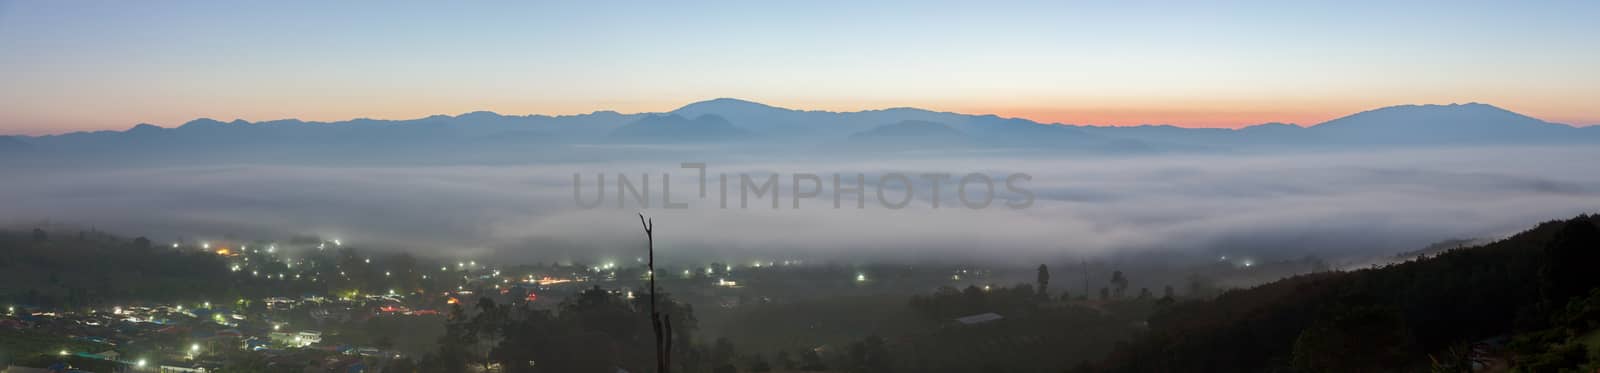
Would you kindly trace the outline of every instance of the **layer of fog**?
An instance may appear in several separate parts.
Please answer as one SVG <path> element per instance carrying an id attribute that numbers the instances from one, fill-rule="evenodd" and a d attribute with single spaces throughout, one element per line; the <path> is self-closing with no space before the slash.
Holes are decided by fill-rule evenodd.
<path id="1" fill-rule="evenodd" d="M 83 171 L 71 170 L 12 172 L 0 186 L 0 220 L 17 227 L 53 220 L 165 241 L 209 239 L 285 239 L 294 235 L 314 234 L 373 249 L 410 250 L 443 257 L 530 261 L 632 259 L 643 247 L 635 200 L 617 208 L 616 174 L 627 174 L 635 185 L 649 172 L 653 208 L 642 211 L 656 219 L 658 248 L 668 261 L 820 259 L 831 260 L 982 260 L 1020 264 L 1034 259 L 1177 254 L 1275 257 L 1377 255 L 1414 249 L 1442 239 L 1492 237 L 1514 233 L 1541 221 L 1600 211 L 1600 174 L 1593 165 L 1600 148 L 1459 148 L 1303 155 L 1159 156 L 1081 159 L 877 159 L 854 162 L 748 162 L 684 159 L 642 164 L 552 164 L 507 166 L 369 167 L 252 165 Z M 955 195 L 954 179 L 942 185 L 940 209 L 931 208 L 930 187 L 918 176 L 925 173 L 950 173 L 955 180 L 974 171 L 995 176 L 997 201 L 984 210 L 965 209 Z M 792 207 L 793 174 L 817 174 L 827 190 L 838 172 L 850 187 L 857 172 L 867 175 L 866 209 L 855 209 L 853 195 L 842 196 L 846 208 L 834 209 L 830 190 Z M 903 173 L 915 180 L 912 204 L 898 211 L 881 206 L 872 183 L 890 171 Z M 739 173 L 760 179 L 769 173 L 779 174 L 780 208 L 772 210 L 770 199 L 752 201 L 749 208 L 739 208 Z M 582 210 L 574 200 L 573 173 L 583 175 L 583 199 L 593 200 L 595 176 L 608 175 L 603 207 Z M 1031 208 L 1010 209 L 1023 198 L 1006 190 L 1003 178 L 1015 172 L 1033 176 L 1018 184 L 1037 195 Z M 706 199 L 698 198 L 698 170 L 679 168 L 679 162 L 706 162 L 710 189 Z M 661 209 L 661 174 L 671 174 L 671 200 L 689 204 L 685 209 Z M 717 174 L 729 174 L 729 208 L 719 208 Z M 904 188 L 892 185 L 885 193 L 894 203 Z"/>

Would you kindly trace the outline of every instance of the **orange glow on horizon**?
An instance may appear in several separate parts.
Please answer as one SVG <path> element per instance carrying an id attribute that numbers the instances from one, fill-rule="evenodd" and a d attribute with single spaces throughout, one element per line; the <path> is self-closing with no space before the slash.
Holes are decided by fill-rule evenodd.
<path id="1" fill-rule="evenodd" d="M 1185 99 L 1177 97 L 1085 97 L 942 99 L 833 99 L 782 97 L 733 97 L 787 109 L 847 112 L 905 107 L 977 115 L 991 114 L 1046 123 L 1122 126 L 1156 124 L 1205 128 L 1236 128 L 1272 122 L 1310 126 L 1360 112 L 1394 105 L 1481 102 L 1552 122 L 1581 126 L 1600 124 L 1600 110 L 1579 108 L 1569 101 L 1518 101 L 1466 95 L 1431 99 L 1406 97 L 1259 99 L 1243 98 Z M 61 118 L 14 118 L 31 125 L 0 128 L 0 135 L 46 135 L 88 130 L 126 130 L 136 123 L 151 123 L 171 129 L 193 119 L 208 118 L 224 121 L 239 119 L 255 122 L 292 118 L 309 121 L 334 122 L 362 118 L 406 120 L 438 115 L 458 115 L 475 111 L 490 111 L 506 115 L 576 115 L 602 111 L 626 113 L 657 113 L 670 111 L 714 96 L 684 98 L 655 98 L 647 100 L 522 100 L 478 101 L 464 98 L 432 101 L 405 99 L 347 102 L 331 101 L 297 106 L 263 107 L 241 104 L 223 105 L 207 110 L 167 108 L 142 108 L 132 113 L 118 114 L 64 110 Z"/>

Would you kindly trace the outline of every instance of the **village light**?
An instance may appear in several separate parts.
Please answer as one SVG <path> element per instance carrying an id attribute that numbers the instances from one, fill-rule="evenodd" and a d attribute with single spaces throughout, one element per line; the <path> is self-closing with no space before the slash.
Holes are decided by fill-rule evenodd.
<path id="1" fill-rule="evenodd" d="M 342 246 L 342 242 L 338 239 L 335 239 L 334 242 L 336 245 L 337 246 Z"/>
<path id="2" fill-rule="evenodd" d="M 147 361 L 144 359 L 140 359 L 139 361 L 138 359 L 137 366 L 140 367 L 144 367 L 147 365 Z"/>
<path id="3" fill-rule="evenodd" d="M 61 356 L 65 356 L 69 354 L 69 352 L 68 351 L 63 349 L 59 351 L 59 355 Z"/>
<path id="4" fill-rule="evenodd" d="M 867 280 L 865 274 L 858 274 L 856 277 L 856 281 L 861 282 L 863 282 Z"/>
<path id="5" fill-rule="evenodd" d="M 210 302 L 206 301 L 208 302 L 204 302 L 204 307 L 208 309 L 212 308 Z"/>
<path id="6" fill-rule="evenodd" d="M 192 352 L 198 352 L 200 348 L 199 344 L 192 344 L 190 350 Z"/>

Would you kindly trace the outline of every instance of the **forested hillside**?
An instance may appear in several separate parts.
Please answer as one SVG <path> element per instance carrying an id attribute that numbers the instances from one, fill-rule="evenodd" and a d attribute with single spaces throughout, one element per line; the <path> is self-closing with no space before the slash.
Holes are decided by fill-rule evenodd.
<path id="1" fill-rule="evenodd" d="M 1325 272 L 1294 277 L 1254 288 L 1227 292 L 1214 299 L 1182 302 L 1159 311 L 1150 318 L 1150 332 L 1121 347 L 1091 370 L 1121 372 L 1177 371 L 1255 372 L 1463 371 L 1474 365 L 1540 372 L 1581 368 L 1591 372 L 1597 365 L 1594 339 L 1600 316 L 1600 276 L 1592 271 L 1600 262 L 1600 231 L 1596 227 L 1597 216 L 1586 216 L 1548 223 L 1488 245 L 1451 250 L 1436 256 L 1393 265 L 1348 272 Z"/>

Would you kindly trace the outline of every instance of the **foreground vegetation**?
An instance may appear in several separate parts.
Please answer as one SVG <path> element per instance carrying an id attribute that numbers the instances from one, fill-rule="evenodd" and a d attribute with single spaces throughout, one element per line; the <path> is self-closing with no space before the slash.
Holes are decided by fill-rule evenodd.
<path id="1" fill-rule="evenodd" d="M 1520 234 L 1484 246 L 1451 250 L 1431 258 L 1349 272 L 1328 272 L 1299 276 L 1252 288 L 1228 292 L 1214 299 L 1179 303 L 1155 313 L 1150 319 L 1150 331 L 1129 344 L 1122 345 L 1106 360 L 1083 370 L 1123 372 L 1170 371 L 1212 371 L 1257 372 L 1467 371 L 1473 367 L 1505 367 L 1528 372 L 1591 371 L 1600 366 L 1594 347 L 1584 343 L 1600 325 L 1600 278 L 1591 269 L 1600 264 L 1600 234 L 1594 216 L 1582 216 L 1566 221 L 1547 222 Z"/>

